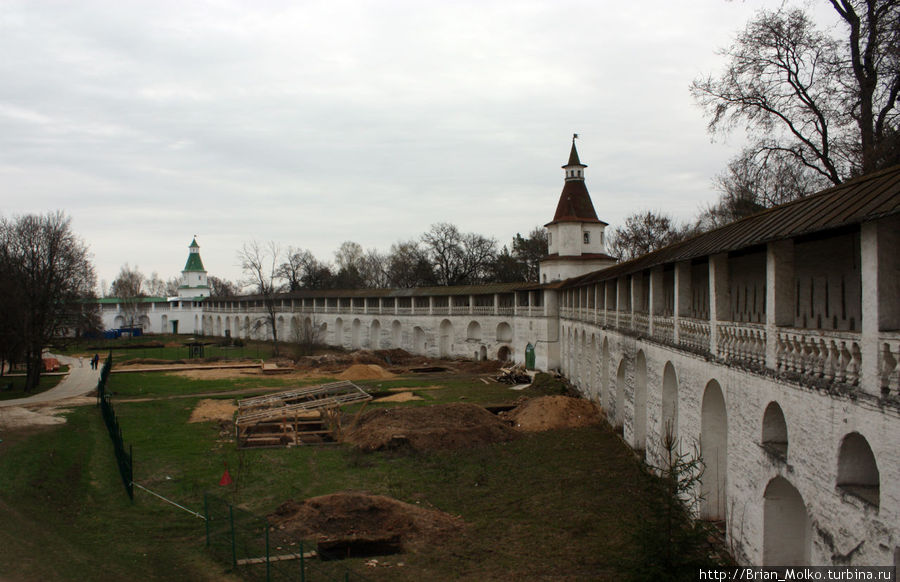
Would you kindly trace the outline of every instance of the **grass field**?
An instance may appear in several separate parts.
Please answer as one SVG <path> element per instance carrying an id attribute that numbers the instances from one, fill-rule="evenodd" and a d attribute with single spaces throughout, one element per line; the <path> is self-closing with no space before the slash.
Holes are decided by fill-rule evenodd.
<path id="1" fill-rule="evenodd" d="M 55 387 L 64 377 L 63 373 L 68 370 L 67 366 L 62 366 L 59 371 L 61 375 L 42 375 L 37 388 L 27 393 L 24 390 L 26 378 L 24 374 L 11 376 L 7 375 L 0 377 L 0 400 L 5 400 L 16 399 L 35 395 Z"/>
<path id="2" fill-rule="evenodd" d="M 202 511 L 204 491 L 229 498 L 239 507 L 264 516 L 284 502 L 350 489 L 384 495 L 461 515 L 467 525 L 461 536 L 412 554 L 384 558 L 392 567 L 366 568 L 361 558 L 341 562 L 372 580 L 620 580 L 637 558 L 631 541 L 645 523 L 651 482 L 630 450 L 605 426 L 527 434 L 511 442 L 462 450 L 427 453 L 360 453 L 345 446 L 238 451 L 218 422 L 187 423 L 196 402 L 242 383 L 194 380 L 164 374 L 112 375 L 113 389 L 125 394 L 159 397 L 145 402 L 114 402 L 126 442 L 134 447 L 136 482 L 192 509 Z M 129 580 L 139 573 L 142 580 L 229 580 L 227 567 L 212 560 L 206 552 L 203 521 L 137 490 L 134 505 L 129 502 L 115 468 L 110 442 L 96 407 L 72 410 L 65 425 L 22 434 L 3 434 L 0 454 L 0 579 L 12 582 L 34 580 Z M 407 405 L 465 401 L 501 403 L 523 395 L 498 384 L 485 385 L 476 378 L 454 378 L 447 376 L 364 382 L 380 388 L 445 386 L 417 392 L 427 399 Z M 230 488 L 217 486 L 226 462 L 235 482 Z M 168 398 L 176 390 L 183 398 Z M 280 379 L 264 378 L 267 385 Z"/>

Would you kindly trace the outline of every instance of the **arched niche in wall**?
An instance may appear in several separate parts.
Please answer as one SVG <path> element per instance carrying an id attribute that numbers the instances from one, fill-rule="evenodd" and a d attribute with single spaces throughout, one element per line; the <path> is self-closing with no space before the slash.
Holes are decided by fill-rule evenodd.
<path id="1" fill-rule="evenodd" d="M 837 487 L 841 490 L 857 497 L 876 507 L 880 506 L 880 475 L 874 454 L 866 438 L 858 432 L 851 432 L 844 437 L 841 444 L 838 458 L 837 477 Z"/>

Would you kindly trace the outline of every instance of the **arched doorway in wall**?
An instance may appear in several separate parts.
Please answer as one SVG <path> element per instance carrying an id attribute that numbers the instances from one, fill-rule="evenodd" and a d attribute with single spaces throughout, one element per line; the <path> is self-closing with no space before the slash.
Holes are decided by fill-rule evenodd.
<path id="1" fill-rule="evenodd" d="M 369 332 L 369 339 L 368 344 L 370 349 L 376 350 L 380 349 L 381 326 L 379 320 L 373 320 L 370 325 Z"/>
<path id="2" fill-rule="evenodd" d="M 251 327 L 250 320 L 249 316 L 245 316 L 244 319 L 242 329 L 242 334 L 241 334 L 244 339 L 250 339 L 250 331 Z"/>
<path id="3" fill-rule="evenodd" d="M 706 386 L 702 399 L 701 412 L 700 454 L 705 464 L 705 470 L 701 480 L 701 518 L 718 521 L 726 519 L 727 489 L 727 416 L 724 395 L 717 380 L 710 380 Z"/>
<path id="4" fill-rule="evenodd" d="M 451 322 L 447 318 L 440 322 L 439 331 L 439 354 L 441 358 L 447 358 L 452 356 L 453 327 Z"/>
<path id="5" fill-rule="evenodd" d="M 505 322 L 501 322 L 497 327 L 496 334 L 496 340 L 499 342 L 511 342 L 513 339 L 513 333 L 512 328 L 509 324 Z"/>
<path id="6" fill-rule="evenodd" d="M 511 349 L 507 346 L 501 346 L 498 351 L 497 359 L 502 362 L 510 361 L 511 357 Z"/>
<path id="7" fill-rule="evenodd" d="M 626 374 L 625 367 L 625 358 L 622 358 L 617 369 L 614 407 L 614 426 L 620 428 L 624 426 L 625 414 L 625 378 Z"/>
<path id="8" fill-rule="evenodd" d="M 398 320 L 394 320 L 391 325 L 391 348 L 403 348 L 402 339 L 402 324 Z"/>
<path id="9" fill-rule="evenodd" d="M 415 326 L 413 330 L 413 352 L 417 354 L 426 354 L 426 335 L 423 329 L 419 326 Z"/>
<path id="10" fill-rule="evenodd" d="M 277 336 L 280 341 L 283 341 L 289 338 L 285 338 L 285 320 L 283 316 L 279 316 L 276 321 Z"/>
<path id="11" fill-rule="evenodd" d="M 361 323 L 359 319 L 355 318 L 351 324 L 351 347 L 354 349 L 359 349 L 361 346 Z"/>
<path id="12" fill-rule="evenodd" d="M 643 351 L 639 350 L 635 358 L 634 401 L 633 448 L 640 450 L 645 450 L 647 437 L 647 371 L 646 358 Z"/>
<path id="13" fill-rule="evenodd" d="M 291 316 L 291 326 L 290 337 L 285 339 L 291 342 L 296 343 L 301 343 L 302 339 L 300 321 L 298 316 Z"/>
<path id="14" fill-rule="evenodd" d="M 482 345 L 479 350 L 478 355 L 479 353 L 479 358 L 477 358 L 481 361 L 487 360 L 487 350 L 486 346 Z"/>
<path id="15" fill-rule="evenodd" d="M 678 387 L 677 378 L 673 364 L 667 361 L 663 371 L 662 394 L 662 420 L 661 435 L 664 440 L 667 434 L 671 434 L 673 438 L 678 439 Z"/>
<path id="16" fill-rule="evenodd" d="M 328 328 L 327 323 L 323 322 L 319 327 L 317 331 L 317 343 L 327 344 L 327 338 Z"/>
<path id="17" fill-rule="evenodd" d="M 222 320 L 221 316 L 217 316 L 216 319 L 216 335 L 222 336 Z"/>
<path id="18" fill-rule="evenodd" d="M 779 476 L 769 481 L 764 494 L 764 513 L 763 566 L 805 566 L 810 564 L 810 525 L 807 511 L 801 494 L 789 481 Z"/>
<path id="19" fill-rule="evenodd" d="M 343 322 L 342 318 L 338 317 L 335 321 L 334 334 L 334 344 L 338 347 L 343 347 L 344 338 L 343 337 Z"/>
<path id="20" fill-rule="evenodd" d="M 114 319 L 114 324 L 115 328 L 120 329 L 124 327 L 125 327 L 125 320 L 124 316 L 120 315 L 117 315 Z"/>
<path id="21" fill-rule="evenodd" d="M 589 369 L 588 380 L 588 391 L 590 399 L 597 401 L 602 402 L 597 370 L 598 362 L 597 340 L 595 335 L 591 334 L 588 352 Z"/>

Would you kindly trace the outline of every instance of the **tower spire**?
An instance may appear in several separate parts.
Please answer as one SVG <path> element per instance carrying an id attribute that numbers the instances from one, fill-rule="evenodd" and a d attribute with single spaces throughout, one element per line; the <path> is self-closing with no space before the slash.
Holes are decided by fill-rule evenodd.
<path id="1" fill-rule="evenodd" d="M 583 181 L 584 179 L 584 169 L 588 166 L 581 163 L 578 154 L 575 141 L 578 137 L 578 133 L 573 133 L 570 155 L 567 164 L 561 167 L 566 171 L 566 181 L 578 180 Z"/>

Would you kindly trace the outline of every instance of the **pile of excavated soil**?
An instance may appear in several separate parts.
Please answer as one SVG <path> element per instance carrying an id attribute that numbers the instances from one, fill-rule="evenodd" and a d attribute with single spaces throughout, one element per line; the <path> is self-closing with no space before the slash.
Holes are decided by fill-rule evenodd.
<path id="1" fill-rule="evenodd" d="M 284 503 L 269 517 L 269 522 L 278 529 L 302 538 L 315 538 L 319 541 L 356 538 L 385 539 L 398 536 L 404 549 L 414 549 L 423 545 L 436 543 L 460 531 L 464 524 L 460 517 L 402 502 L 388 497 L 358 492 L 342 492 L 308 499 L 301 503 L 290 501 Z"/>
<path id="2" fill-rule="evenodd" d="M 389 372 L 379 365 L 375 364 L 354 364 L 336 376 L 342 380 L 355 380 L 384 379 L 394 377 L 393 373 Z"/>
<path id="3" fill-rule="evenodd" d="M 416 450 L 430 450 L 469 447 L 510 440 L 516 437 L 515 431 L 502 420 L 483 408 L 469 403 L 448 404 L 420 407 L 401 407 L 371 410 L 362 416 L 356 426 L 345 433 L 345 441 L 354 444 L 361 450 L 368 451 L 406 447 Z"/>
<path id="4" fill-rule="evenodd" d="M 603 411 L 592 402 L 588 400 L 559 395 L 545 396 L 529 399 L 511 411 L 504 414 L 504 418 L 508 419 L 516 429 L 529 432 L 586 426 L 599 423 L 603 418 Z"/>
<path id="5" fill-rule="evenodd" d="M 401 391 L 388 396 L 375 399 L 373 402 L 405 402 L 410 401 L 423 400 L 423 398 L 410 391 Z"/>
<path id="6" fill-rule="evenodd" d="M 188 422 L 195 423 L 209 421 L 233 421 L 237 407 L 232 400 L 206 399 L 202 399 L 197 404 L 190 416 Z"/>

